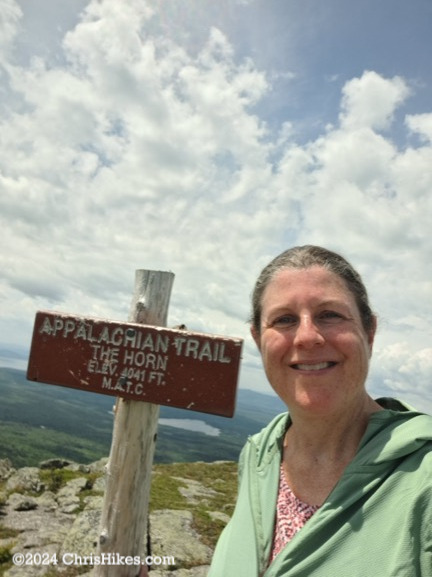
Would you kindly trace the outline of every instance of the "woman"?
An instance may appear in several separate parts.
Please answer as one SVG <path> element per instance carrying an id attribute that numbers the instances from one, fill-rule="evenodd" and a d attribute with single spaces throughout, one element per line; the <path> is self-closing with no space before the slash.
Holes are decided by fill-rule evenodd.
<path id="1" fill-rule="evenodd" d="M 239 492 L 235 510 L 218 543 L 208 577 L 432 577 L 432 417 L 420 413 L 393 399 L 372 399 L 366 391 L 365 385 L 376 328 L 376 319 L 370 308 L 366 290 L 359 275 L 343 257 L 321 247 L 305 246 L 291 249 L 276 257 L 260 274 L 253 293 L 252 335 L 260 352 L 268 380 L 290 411 L 277 417 L 263 430 L 249 439 L 242 452 L 239 465 Z"/>

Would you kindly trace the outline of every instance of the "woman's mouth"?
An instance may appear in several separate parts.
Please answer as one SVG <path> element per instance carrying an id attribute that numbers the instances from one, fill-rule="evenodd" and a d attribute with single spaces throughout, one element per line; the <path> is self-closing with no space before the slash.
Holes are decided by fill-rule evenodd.
<path id="1" fill-rule="evenodd" d="M 291 367 L 297 370 L 310 371 L 317 371 L 329 368 L 336 365 L 336 362 L 328 361 L 323 361 L 325 362 L 313 363 L 295 363 L 291 365 Z"/>

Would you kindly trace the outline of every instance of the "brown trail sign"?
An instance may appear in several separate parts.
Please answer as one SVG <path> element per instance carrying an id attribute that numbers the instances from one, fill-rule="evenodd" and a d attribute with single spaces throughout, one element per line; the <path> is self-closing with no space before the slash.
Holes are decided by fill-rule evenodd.
<path id="1" fill-rule="evenodd" d="M 29 380 L 81 389 L 120 397 L 117 406 L 107 476 L 98 550 L 99 555 L 112 553 L 133 558 L 142 555 L 143 541 L 146 527 L 151 474 L 160 404 L 226 416 L 233 416 L 242 340 L 165 328 L 169 300 L 174 277 L 172 273 L 140 270 L 136 272 L 135 289 L 128 324 L 53 312 L 38 312 L 36 316 L 27 374 Z M 136 577 L 138 567 L 105 565 L 101 564 L 93 569 L 97 577 Z"/>
<path id="2" fill-rule="evenodd" d="M 51 312 L 37 312 L 27 375 L 29 380 L 81 389 L 120 397 L 231 417 L 234 412 L 236 388 L 242 340 L 163 328 L 80 317 Z"/>

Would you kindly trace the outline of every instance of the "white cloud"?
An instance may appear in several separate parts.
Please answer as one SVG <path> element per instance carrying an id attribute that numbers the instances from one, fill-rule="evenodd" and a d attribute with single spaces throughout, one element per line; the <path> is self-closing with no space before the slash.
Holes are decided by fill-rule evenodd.
<path id="1" fill-rule="evenodd" d="M 197 59 L 190 58 L 182 49 L 158 37 L 146 36 L 144 28 L 150 13 L 142 10 L 142 3 L 129 4 L 127 16 L 109 3 L 91 3 L 81 23 L 68 33 L 64 42 L 66 67 L 49 67 L 39 57 L 26 67 L 9 65 L 10 85 L 21 97 L 26 107 L 11 111 L 2 119 L 1 204 L 10 247 L 21 247 L 14 268 L 3 273 L 11 284 L 32 295 L 41 295 L 58 303 L 57 293 L 65 293 L 64 306 L 74 306 L 70 284 L 62 281 L 76 274 L 75 285 L 81 283 L 88 291 L 91 277 L 113 284 L 109 278 L 129 261 L 131 267 L 144 261 L 172 267 L 180 261 L 185 269 L 199 274 L 200 266 L 213 271 L 224 258 L 222 247 L 213 248 L 220 240 L 222 215 L 232 222 L 232 232 L 242 227 L 242 223 L 228 212 L 225 203 L 230 205 L 266 178 L 266 148 L 259 143 L 264 131 L 259 119 L 248 113 L 248 109 L 267 88 L 265 77 L 248 61 L 234 63 L 231 45 L 219 31 L 213 30 Z M 135 26 L 129 43 L 122 43 L 128 20 Z M 49 263 L 50 275 L 44 274 L 44 261 Z M 237 235 L 227 233 L 225 243 Z M 227 158 L 233 170 L 226 166 Z"/>
<path id="2" fill-rule="evenodd" d="M 374 359 L 374 377 L 372 388 L 377 395 L 398 397 L 420 409 L 432 413 L 432 402 L 430 395 L 424 394 L 429 391 L 432 378 L 432 348 L 425 348 L 414 351 L 408 342 L 397 342 L 378 351 Z"/>
<path id="3" fill-rule="evenodd" d="M 373 71 L 367 71 L 360 78 L 356 78 L 346 83 L 343 89 L 342 110 L 340 119 L 343 126 L 353 128 L 367 127 L 377 130 L 384 130 L 389 128 L 396 108 L 409 96 L 410 91 L 405 81 L 397 76 L 392 79 L 386 79 Z"/>
<path id="4" fill-rule="evenodd" d="M 422 139 L 427 142 L 432 142 L 432 113 L 424 113 L 426 114 L 407 115 L 406 119 L 406 123 L 409 129 L 414 133 L 419 134 Z"/>
<path id="5" fill-rule="evenodd" d="M 185 323 L 192 329 L 247 337 L 244 386 L 260 387 L 264 377 L 256 374 L 257 355 L 246 325 L 253 280 L 269 259 L 289 245 L 306 242 L 321 243 L 344 253 L 363 273 L 382 323 L 376 344 L 377 358 L 387 367 L 381 375 L 386 383 L 408 382 L 409 369 L 416 375 L 415 394 L 427 391 L 430 366 L 424 360 L 425 340 L 430 339 L 431 318 L 428 309 L 432 287 L 429 280 L 432 146 L 428 139 L 430 114 L 409 114 L 402 128 L 426 136 L 421 145 L 402 148 L 386 133 L 411 90 L 401 76 L 387 79 L 372 71 L 347 81 L 342 91 L 339 120 L 315 139 L 302 145 L 295 141 L 295 119 L 283 118 L 278 132 L 273 134 L 256 110 L 272 92 L 271 76 L 247 58 L 238 59 L 232 41 L 217 28 L 209 28 L 206 41 L 192 53 L 176 38 L 161 35 L 153 22 L 157 14 L 154 4 L 140 0 L 121 5 L 114 0 L 93 1 L 63 37 L 61 58 L 39 56 L 26 61 L 9 55 L 3 63 L 10 99 L 5 98 L 0 113 L 0 220 L 4 250 L 0 256 L 0 319 L 12 342 L 28 338 L 35 310 L 54 307 L 67 312 L 126 319 L 135 268 L 173 270 L 176 274 L 169 324 Z M 9 50 L 13 44 L 20 10 L 10 1 Z M 408 343 L 409 356 L 396 355 L 402 341 Z"/>
<path id="6" fill-rule="evenodd" d="M 22 17 L 22 12 L 20 8 L 14 0 L 0 0 L 0 63 L 4 61 L 19 31 L 19 24 Z"/>

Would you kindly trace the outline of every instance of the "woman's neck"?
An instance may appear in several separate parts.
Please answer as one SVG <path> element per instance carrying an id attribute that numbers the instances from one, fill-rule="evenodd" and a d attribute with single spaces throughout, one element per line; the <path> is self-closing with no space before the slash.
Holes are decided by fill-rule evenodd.
<path id="1" fill-rule="evenodd" d="M 316 415 L 312 416 L 302 413 L 290 413 L 292 423 L 285 436 L 284 449 L 286 455 L 299 455 L 303 462 L 307 462 L 311 464 L 322 465 L 341 462 L 349 462 L 354 456 L 368 424 L 370 415 L 383 409 L 367 395 L 363 403 L 357 405 L 349 410 L 345 410 L 342 414 L 320 417 Z"/>
<path id="2" fill-rule="evenodd" d="M 287 483 L 296 496 L 306 503 L 314 505 L 322 505 L 341 477 L 346 467 L 354 458 L 363 435 L 367 427 L 370 415 L 375 412 L 382 410 L 380 406 L 368 397 L 364 404 L 357 406 L 355 411 L 347 410 L 341 415 L 323 419 L 306 417 L 302 415 L 291 415 L 292 423 L 285 435 L 282 464 Z"/>

